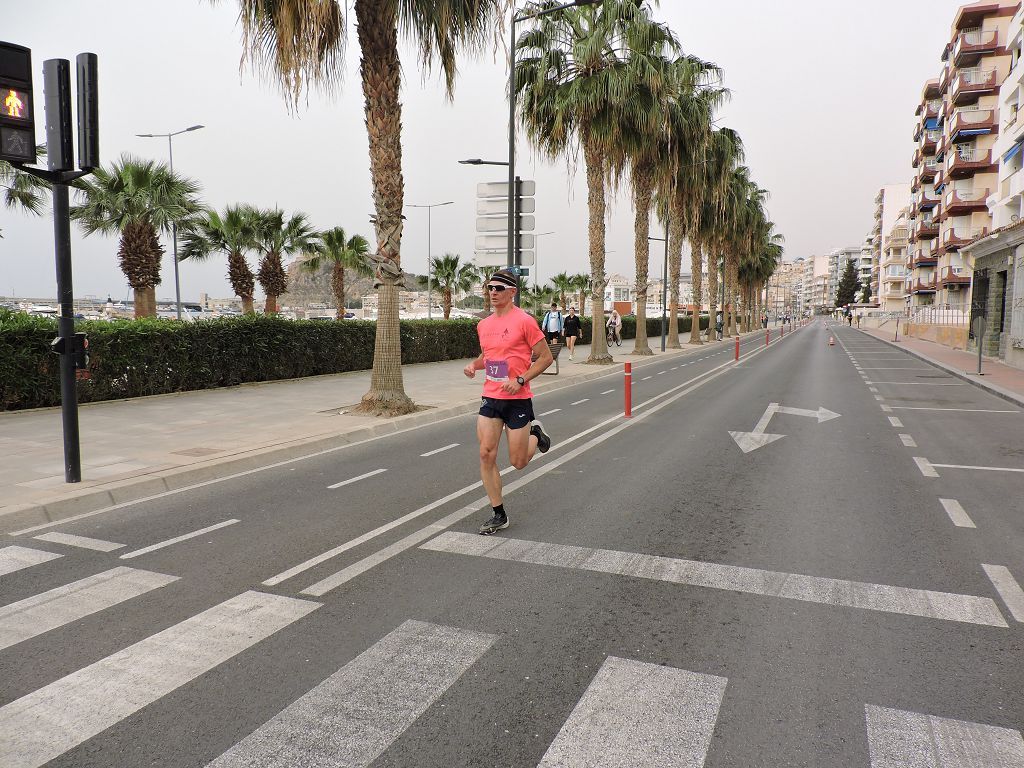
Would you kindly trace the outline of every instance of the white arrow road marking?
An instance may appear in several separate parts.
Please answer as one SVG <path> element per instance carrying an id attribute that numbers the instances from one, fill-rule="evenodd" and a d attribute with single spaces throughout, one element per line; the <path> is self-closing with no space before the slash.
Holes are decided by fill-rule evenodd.
<path id="1" fill-rule="evenodd" d="M 744 454 L 749 453 L 784 437 L 786 435 L 778 434 L 772 434 L 749 432 L 744 432 L 730 431 L 729 433 L 740 448 Z"/>
<path id="2" fill-rule="evenodd" d="M 817 410 L 803 409 L 783 406 L 777 403 L 770 403 L 752 432 L 728 431 L 742 451 L 746 454 L 780 439 L 786 435 L 778 434 L 766 434 L 765 431 L 773 416 L 778 413 L 816 418 L 819 424 L 839 417 L 841 415 L 819 406 Z"/>

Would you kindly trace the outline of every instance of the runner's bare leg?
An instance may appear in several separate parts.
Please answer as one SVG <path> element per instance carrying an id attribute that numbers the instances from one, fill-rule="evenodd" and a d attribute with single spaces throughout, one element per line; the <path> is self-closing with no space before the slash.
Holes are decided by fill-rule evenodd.
<path id="1" fill-rule="evenodd" d="M 518 429 L 506 429 L 508 440 L 509 455 L 510 463 L 518 470 L 524 469 L 533 457 L 537 450 L 538 440 L 536 436 L 530 434 L 530 424 Z"/>
<path id="2" fill-rule="evenodd" d="M 490 500 L 492 507 L 496 507 L 502 504 L 502 486 L 500 473 L 497 466 L 497 454 L 498 446 L 504 425 L 501 419 L 493 419 L 478 415 L 477 428 L 477 435 L 480 448 L 480 470 L 482 482 Z"/>

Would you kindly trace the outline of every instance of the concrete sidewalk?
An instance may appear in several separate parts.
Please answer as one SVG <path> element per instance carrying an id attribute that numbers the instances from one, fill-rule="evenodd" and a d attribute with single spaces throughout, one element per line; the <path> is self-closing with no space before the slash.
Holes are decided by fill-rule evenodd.
<path id="1" fill-rule="evenodd" d="M 82 405 L 80 423 L 83 481 L 76 484 L 65 484 L 60 408 L 0 413 L 0 449 L 5 457 L 0 472 L 0 532 L 8 532 L 125 502 L 420 425 L 478 409 L 483 378 L 467 379 L 462 372 L 466 359 L 404 366 L 405 391 L 425 410 L 389 420 L 350 413 L 369 387 L 371 371 L 366 371 Z M 643 366 L 668 356 L 693 355 L 734 342 L 728 341 L 656 353 L 653 357 L 631 356 L 632 339 L 611 351 L 617 363 L 607 366 L 585 365 L 591 347 L 578 345 L 574 362 L 563 349 L 558 376 L 543 375 L 531 385 L 536 393 L 546 392 L 622 371 L 623 361 Z M 657 350 L 660 339 L 652 339 L 651 346 Z"/>
<path id="2" fill-rule="evenodd" d="M 1024 371 L 1007 365 L 997 359 L 983 358 L 982 368 L 983 376 L 978 376 L 977 353 L 957 350 L 932 342 L 911 337 L 900 337 L 898 342 L 894 341 L 895 332 L 878 329 L 859 329 L 864 333 L 884 341 L 924 361 L 1008 401 L 1024 406 Z"/>

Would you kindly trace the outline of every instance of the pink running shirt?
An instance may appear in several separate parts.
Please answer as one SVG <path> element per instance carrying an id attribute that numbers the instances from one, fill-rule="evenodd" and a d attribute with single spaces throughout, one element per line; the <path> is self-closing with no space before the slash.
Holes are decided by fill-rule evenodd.
<path id="1" fill-rule="evenodd" d="M 502 317 L 493 314 L 481 321 L 477 326 L 479 340 L 485 363 L 483 396 L 498 399 L 524 399 L 533 398 L 529 382 L 513 395 L 501 389 L 502 383 L 523 375 L 530 368 L 532 348 L 545 338 L 535 318 L 519 308 L 512 307 L 509 313 Z"/>

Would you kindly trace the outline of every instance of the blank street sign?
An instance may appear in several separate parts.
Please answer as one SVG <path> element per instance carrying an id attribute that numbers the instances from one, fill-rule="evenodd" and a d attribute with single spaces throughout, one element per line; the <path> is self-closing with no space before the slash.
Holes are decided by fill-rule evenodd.
<path id="1" fill-rule="evenodd" d="M 507 215 L 507 198 L 497 198 L 493 199 L 477 199 L 477 214 L 482 216 L 501 215 Z M 535 198 L 530 197 L 521 199 L 520 204 L 520 214 L 531 214 L 536 212 L 536 202 Z"/>
<path id="2" fill-rule="evenodd" d="M 484 217 L 476 219 L 476 231 L 480 233 L 495 232 L 507 232 L 508 219 L 504 217 Z M 534 230 L 536 225 L 534 216 L 522 216 L 520 219 L 520 232 L 526 232 Z"/>
<path id="3" fill-rule="evenodd" d="M 509 196 L 508 189 L 508 181 L 501 182 L 481 183 L 477 184 L 477 198 L 496 198 L 501 197 L 506 198 Z M 529 197 L 535 195 L 536 191 L 536 185 L 534 181 L 524 180 L 520 182 L 520 194 L 524 197 Z"/>
<path id="4" fill-rule="evenodd" d="M 476 251 L 474 260 L 480 266 L 507 266 L 507 251 Z M 522 266 L 533 266 L 535 263 L 535 255 L 533 251 L 522 251 L 520 254 L 520 262 Z"/>
<path id="5" fill-rule="evenodd" d="M 478 235 L 475 239 L 475 246 L 476 250 L 500 250 L 503 248 L 507 248 L 508 238 L 506 234 L 496 235 Z M 524 234 L 519 237 L 519 248 L 523 250 L 533 249 L 535 246 L 535 235 Z"/>

